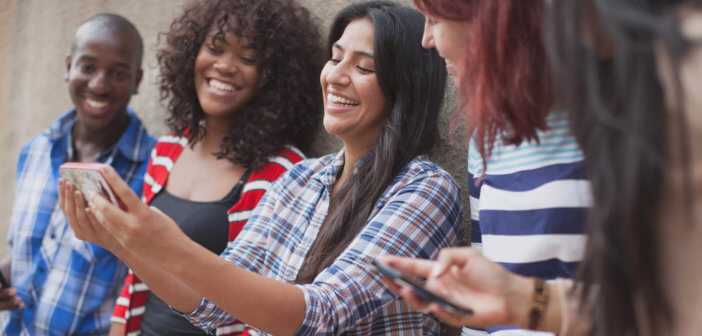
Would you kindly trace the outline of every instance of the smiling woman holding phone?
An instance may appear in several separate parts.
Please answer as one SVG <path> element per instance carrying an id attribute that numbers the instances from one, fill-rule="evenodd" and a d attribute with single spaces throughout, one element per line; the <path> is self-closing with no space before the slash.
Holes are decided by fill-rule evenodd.
<path id="1" fill-rule="evenodd" d="M 327 131 L 342 140 L 344 147 L 340 152 L 299 163 L 274 183 L 253 212 L 246 226 L 220 257 L 189 240 L 169 218 L 140 202 L 109 169 L 104 170 L 109 182 L 129 208 L 126 212 L 112 206 L 99 196 L 89 195 L 91 206 L 86 213 L 84 199 L 70 184 L 62 187 L 62 206 L 78 237 L 105 246 L 127 263 L 162 298 L 198 326 L 207 331 L 235 317 L 256 328 L 275 335 L 306 334 L 385 334 L 410 335 L 439 333 L 441 326 L 434 317 L 412 310 L 381 283 L 381 276 L 367 267 L 372 258 L 388 254 L 427 258 L 434 257 L 442 247 L 457 246 L 463 237 L 460 189 L 452 177 L 424 156 L 438 140 L 437 120 L 444 92 L 446 75 L 445 65 L 435 51 L 422 49 L 420 44 L 424 17 L 414 9 L 385 1 L 372 1 L 348 6 L 338 14 L 332 25 L 328 41 L 329 59 L 319 76 L 325 103 L 324 126 Z"/>
<path id="2" fill-rule="evenodd" d="M 143 193 L 145 203 L 169 216 L 191 240 L 215 254 L 220 254 L 242 229 L 251 212 L 273 181 L 303 158 L 320 124 L 322 113 L 317 75 L 324 61 L 321 37 L 308 12 L 296 3 L 288 0 L 193 1 L 173 22 L 162 40 L 164 44 L 158 52 L 160 93 L 168 108 L 167 124 L 171 133 L 160 138 L 153 151 L 146 171 Z M 121 335 L 139 332 L 143 335 L 201 335 L 205 333 L 171 310 L 158 295 L 153 294 L 133 268 L 126 277 L 112 317 L 111 335 Z M 245 333 L 245 325 L 237 320 L 226 325 L 218 325 L 218 335 Z"/>

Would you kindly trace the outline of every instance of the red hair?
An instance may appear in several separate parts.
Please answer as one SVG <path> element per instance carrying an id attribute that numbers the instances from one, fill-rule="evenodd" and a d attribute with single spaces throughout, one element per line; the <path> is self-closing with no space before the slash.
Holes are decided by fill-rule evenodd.
<path id="1" fill-rule="evenodd" d="M 538 141 L 537 129 L 547 130 L 546 117 L 552 105 L 552 77 L 542 31 L 544 6 L 542 0 L 414 0 L 416 6 L 422 11 L 432 16 L 449 20 L 469 22 L 468 38 L 465 42 L 468 47 L 462 63 L 463 72 L 458 81 L 458 89 L 462 103 L 454 118 L 464 112 L 468 132 L 476 143 L 481 155 L 485 160 L 490 153 L 497 134 L 502 135 L 505 143 L 517 145 L 525 139 Z"/>

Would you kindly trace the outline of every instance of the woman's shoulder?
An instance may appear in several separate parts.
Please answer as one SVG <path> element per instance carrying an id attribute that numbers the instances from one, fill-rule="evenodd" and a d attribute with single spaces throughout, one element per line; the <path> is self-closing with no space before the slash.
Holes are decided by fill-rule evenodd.
<path id="1" fill-rule="evenodd" d="M 338 155 L 338 153 L 332 153 L 320 157 L 312 158 L 307 158 L 297 163 L 291 170 L 291 174 L 292 174 L 298 177 L 309 177 L 317 173 L 321 172 L 324 168 L 329 166 Z"/>
<path id="2" fill-rule="evenodd" d="M 401 188 L 408 185 L 420 183 L 426 187 L 445 189 L 450 192 L 460 195 L 460 187 L 452 175 L 436 163 L 432 161 L 425 155 L 420 155 L 411 160 L 400 172 L 396 178 L 393 184 L 396 188 Z"/>
<path id="3" fill-rule="evenodd" d="M 265 178 L 273 181 L 285 173 L 294 171 L 294 175 L 298 175 L 313 168 L 315 162 L 320 159 L 307 159 L 303 152 L 294 146 L 286 145 L 275 155 L 270 157 L 266 163 L 252 173 L 251 179 L 256 179 Z"/>
<path id="4" fill-rule="evenodd" d="M 445 170 L 438 164 L 432 161 L 428 156 L 424 155 L 419 155 L 410 161 L 404 169 L 405 170 L 413 175 L 440 176 L 449 179 L 453 180 L 452 175 Z"/>
<path id="5" fill-rule="evenodd" d="M 291 169 L 297 163 L 306 159 L 306 157 L 303 152 L 296 147 L 291 145 L 286 145 L 281 148 L 277 154 L 269 158 L 267 164 L 275 164 L 287 170 Z"/>
<path id="6" fill-rule="evenodd" d="M 173 133 L 169 133 L 158 138 L 155 147 L 156 152 L 166 151 L 170 148 L 179 148 L 182 150 L 188 143 L 189 139 L 185 136 L 177 135 Z"/>

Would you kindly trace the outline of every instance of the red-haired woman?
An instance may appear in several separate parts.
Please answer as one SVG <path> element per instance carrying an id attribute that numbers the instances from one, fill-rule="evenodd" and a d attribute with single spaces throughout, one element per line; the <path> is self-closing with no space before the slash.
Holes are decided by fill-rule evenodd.
<path id="1" fill-rule="evenodd" d="M 471 242 L 474 249 L 479 250 L 489 259 L 518 274 L 546 279 L 574 277 L 585 246 L 584 221 L 586 212 L 591 202 L 589 183 L 583 171 L 583 155 L 570 129 L 568 112 L 558 106 L 542 30 L 544 0 L 496 1 L 472 0 L 415 0 L 415 4 L 427 16 L 423 44 L 426 48 L 436 48 L 446 61 L 448 69 L 454 76 L 462 103 L 459 113 L 464 113 L 470 137 L 468 168 L 472 234 Z M 514 326 L 486 330 L 493 335 L 523 335 L 531 332 L 515 330 Z M 483 332 L 465 329 L 463 334 L 483 334 Z"/>
<path id="2" fill-rule="evenodd" d="M 450 324 L 484 326 L 513 324 L 570 336 L 575 335 L 617 336 L 622 335 L 699 335 L 702 328 L 702 284 L 702 243 L 702 145 L 702 100 L 700 95 L 702 72 L 702 6 L 698 0 L 553 0 L 552 27 L 548 28 L 560 90 L 565 93 L 573 122 L 573 130 L 582 146 L 591 183 L 593 205 L 588 214 L 588 239 L 578 281 L 574 288 L 568 279 L 545 283 L 540 280 L 509 273 L 471 248 L 442 250 L 437 261 L 391 257 L 385 260 L 393 266 L 428 277 L 428 286 L 456 302 L 473 307 L 473 315 L 456 315 L 420 299 L 410 291 L 391 285 L 417 309 L 426 309 Z M 453 3 L 445 2 L 447 9 L 458 10 Z"/>

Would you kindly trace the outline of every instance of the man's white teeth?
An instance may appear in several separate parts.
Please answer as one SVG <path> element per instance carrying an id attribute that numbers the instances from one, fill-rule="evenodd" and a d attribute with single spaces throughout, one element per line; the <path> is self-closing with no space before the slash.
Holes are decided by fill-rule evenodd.
<path id="1" fill-rule="evenodd" d="M 109 104 L 106 102 L 101 102 L 89 99 L 86 99 L 86 104 L 90 107 L 96 109 L 101 109 L 107 106 Z"/>
<path id="2" fill-rule="evenodd" d="M 212 78 L 209 82 L 210 87 L 214 88 L 218 90 L 228 92 L 232 92 L 236 91 L 236 87 L 229 84 L 218 81 Z"/>
<path id="3" fill-rule="evenodd" d="M 328 94 L 327 99 L 328 102 L 334 104 L 339 105 L 354 106 L 359 105 L 359 102 L 354 100 L 349 99 L 331 94 Z"/>

